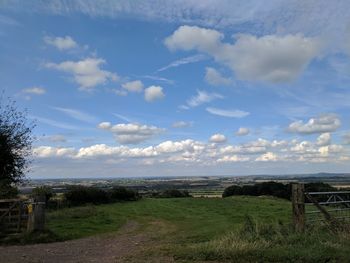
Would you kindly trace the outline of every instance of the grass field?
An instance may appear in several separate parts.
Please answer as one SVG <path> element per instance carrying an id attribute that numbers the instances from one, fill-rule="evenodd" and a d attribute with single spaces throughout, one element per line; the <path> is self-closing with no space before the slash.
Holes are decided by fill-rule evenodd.
<path id="1" fill-rule="evenodd" d="M 295 234 L 290 230 L 291 210 L 289 201 L 268 197 L 247 197 L 239 196 L 231 198 L 190 198 L 168 199 L 145 199 L 135 202 L 116 203 L 107 205 L 78 207 L 61 210 L 49 213 L 48 226 L 60 239 L 73 239 L 103 233 L 116 231 L 128 221 L 137 221 L 140 225 L 140 231 L 146 231 L 155 222 L 162 223 L 157 227 L 152 229 L 152 233 L 158 241 L 157 245 L 149 248 L 145 253 L 150 257 L 161 254 L 173 255 L 180 262 L 206 261 L 249 262 L 262 262 L 266 261 L 279 262 L 350 262 L 350 244 L 349 235 L 344 233 L 334 234 L 323 228 L 311 229 L 305 234 Z"/>

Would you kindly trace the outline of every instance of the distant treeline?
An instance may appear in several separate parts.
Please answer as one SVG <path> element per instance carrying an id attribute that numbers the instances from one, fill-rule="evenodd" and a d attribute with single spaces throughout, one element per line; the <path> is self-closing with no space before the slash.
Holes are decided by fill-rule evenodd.
<path id="1" fill-rule="evenodd" d="M 242 185 L 244 186 L 234 185 L 230 186 L 225 189 L 221 197 L 225 197 L 237 195 L 246 195 L 255 196 L 268 195 L 286 199 L 290 200 L 291 196 L 291 184 L 285 184 L 272 181 L 269 182 L 257 183 L 253 185 Z M 327 191 L 335 191 L 336 189 L 330 185 L 322 182 L 315 183 L 305 183 L 305 190 L 310 192 Z"/>
<path id="2" fill-rule="evenodd" d="M 33 197 L 40 195 L 45 195 L 47 208 L 54 209 L 72 206 L 77 206 L 87 204 L 103 204 L 124 201 L 136 201 L 143 197 L 137 190 L 132 189 L 121 186 L 116 186 L 110 189 L 102 189 L 97 187 L 79 186 L 69 186 L 65 192 L 60 196 L 54 193 L 50 187 L 46 186 L 34 188 L 31 195 Z M 171 198 L 192 197 L 187 190 L 168 189 L 161 191 L 153 191 L 142 194 L 146 197 L 161 198 Z"/>

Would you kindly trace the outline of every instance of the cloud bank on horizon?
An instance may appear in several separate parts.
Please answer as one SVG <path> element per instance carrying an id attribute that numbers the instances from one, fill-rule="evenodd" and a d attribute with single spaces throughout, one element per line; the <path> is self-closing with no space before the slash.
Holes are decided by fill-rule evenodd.
<path id="1" fill-rule="evenodd" d="M 329 172 L 349 171 L 350 165 L 350 91 L 348 86 L 350 73 L 350 2 L 346 1 L 274 1 L 193 1 L 104 1 L 92 0 L 68 2 L 62 0 L 44 1 L 20 1 L 14 0 L 1 3 L 0 27 L 1 65 L 0 76 L 5 93 L 16 98 L 20 107 L 28 107 L 31 119 L 36 119 L 38 126 L 35 132 L 38 138 L 34 148 L 36 158 L 31 177 L 59 177 L 179 175 L 198 175 Z"/>

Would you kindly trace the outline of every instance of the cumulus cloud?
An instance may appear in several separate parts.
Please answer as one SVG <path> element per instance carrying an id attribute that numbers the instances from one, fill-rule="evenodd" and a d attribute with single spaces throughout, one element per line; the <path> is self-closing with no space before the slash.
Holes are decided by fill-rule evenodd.
<path id="1" fill-rule="evenodd" d="M 159 86 L 151 86 L 147 88 L 146 87 L 144 97 L 147 102 L 153 102 L 153 101 L 162 99 L 166 96 L 165 95 L 163 91 L 163 88 Z"/>
<path id="2" fill-rule="evenodd" d="M 34 153 L 37 157 L 41 158 L 60 157 L 73 157 L 75 153 L 75 152 L 74 148 L 68 148 L 44 146 L 39 146 L 34 149 Z"/>
<path id="3" fill-rule="evenodd" d="M 224 85 L 228 85 L 233 82 L 232 81 L 230 78 L 223 77 L 220 72 L 213 68 L 209 67 L 206 68 L 205 78 L 206 82 L 210 84 L 215 86 Z"/>
<path id="4" fill-rule="evenodd" d="M 317 139 L 316 145 L 317 144 L 319 146 L 326 146 L 330 144 L 331 142 L 331 134 L 329 133 L 324 133 L 320 135 Z"/>
<path id="5" fill-rule="evenodd" d="M 223 143 L 227 141 L 227 137 L 226 139 L 225 135 L 221 134 L 215 134 L 211 136 L 209 140 L 210 142 L 215 143 Z"/>
<path id="6" fill-rule="evenodd" d="M 150 139 L 164 131 L 164 129 L 154 126 L 150 126 L 133 123 L 112 125 L 110 122 L 103 122 L 98 125 L 98 128 L 102 129 L 107 130 L 113 133 L 116 140 L 121 144 L 137 144 L 145 141 Z"/>
<path id="7" fill-rule="evenodd" d="M 250 132 L 250 130 L 249 129 L 244 127 L 240 127 L 236 132 L 235 135 L 238 136 L 244 136 L 249 134 Z"/>
<path id="8" fill-rule="evenodd" d="M 76 48 L 78 47 L 78 44 L 74 41 L 72 37 L 68 36 L 62 37 L 53 37 L 45 36 L 44 39 L 45 43 L 49 45 L 53 46 L 60 50 L 66 50 Z"/>
<path id="9" fill-rule="evenodd" d="M 223 156 L 223 157 L 218 159 L 217 162 L 221 163 L 234 162 L 242 162 L 249 161 L 250 158 L 246 156 L 232 155 L 231 156 L 225 155 L 227 156 Z"/>
<path id="10" fill-rule="evenodd" d="M 157 164 L 162 165 L 166 164 L 171 165 L 178 163 L 186 165 L 191 164 L 191 168 L 195 165 L 216 165 L 222 163 L 249 162 L 252 164 L 255 162 L 276 162 L 278 161 L 312 163 L 331 162 L 335 163 L 348 161 L 350 157 L 347 147 L 341 145 L 331 144 L 324 146 L 317 145 L 317 141 L 299 141 L 294 139 L 290 141 L 280 140 L 276 140 L 270 141 L 262 138 L 242 144 L 221 144 L 225 141 L 225 137 L 221 134 L 216 134 L 212 136 L 213 140 L 206 143 L 189 139 L 177 141 L 168 140 L 155 145 L 140 147 L 130 147 L 125 145 L 115 146 L 111 146 L 104 144 L 97 144 L 86 147 L 78 148 L 70 148 L 47 146 L 40 146 L 33 149 L 38 158 L 62 158 L 75 160 L 79 158 L 81 162 L 84 159 L 94 160 L 108 164 L 116 164 L 127 162 L 131 165 L 136 165 Z M 131 134 L 140 134 L 141 128 L 132 126 L 125 127 L 120 125 L 116 127 L 107 122 L 99 124 L 100 128 L 111 131 L 115 127 L 116 132 Z"/>
<path id="11" fill-rule="evenodd" d="M 341 122 L 337 115 L 333 114 L 324 114 L 318 117 L 312 118 L 306 123 L 305 123 L 301 120 L 296 121 L 290 124 L 287 130 L 290 132 L 295 133 L 306 134 L 323 133 L 332 132 L 336 130 L 340 127 L 341 123 Z"/>
<path id="12" fill-rule="evenodd" d="M 256 161 L 268 162 L 269 161 L 277 161 L 278 158 L 276 154 L 272 152 L 268 152 L 263 154 L 257 158 L 256 157 Z"/>
<path id="13" fill-rule="evenodd" d="M 85 90 L 86 91 L 91 90 L 95 87 L 106 83 L 109 81 L 117 81 L 119 77 L 116 73 L 113 73 L 109 71 L 101 69 L 101 66 L 107 62 L 103 59 L 99 58 L 88 58 L 78 61 L 65 61 L 61 63 L 46 63 L 45 66 L 50 69 L 53 69 L 65 72 L 72 75 L 75 82 L 79 85 L 81 90 Z"/>
<path id="14" fill-rule="evenodd" d="M 216 115 L 224 117 L 237 118 L 242 118 L 247 116 L 251 113 L 239 110 L 228 110 L 216 108 L 210 107 L 209 107 L 205 109 L 210 113 L 214 115 Z"/>
<path id="15" fill-rule="evenodd" d="M 46 93 L 46 89 L 45 89 L 41 87 L 30 87 L 32 88 L 27 88 L 22 90 L 22 92 L 26 94 L 37 95 L 42 95 Z"/>
<path id="16" fill-rule="evenodd" d="M 176 123 L 175 121 L 172 125 L 173 128 L 185 128 L 190 127 L 194 124 L 192 122 L 178 121 Z"/>
<path id="17" fill-rule="evenodd" d="M 131 92 L 137 92 L 139 93 L 143 91 L 143 87 L 144 87 L 143 83 L 139 80 L 134 80 L 136 81 L 125 82 L 127 83 L 122 84 L 122 87 L 128 91 Z"/>
<path id="18" fill-rule="evenodd" d="M 269 35 L 258 37 L 248 34 L 240 34 L 235 36 L 236 39 L 234 44 L 226 43 L 223 42 L 224 35 L 216 30 L 197 27 L 198 26 L 180 26 L 172 35 L 165 39 L 164 44 L 171 50 L 195 50 L 209 54 L 217 61 L 230 67 L 238 78 L 244 80 L 269 82 L 274 83 L 289 82 L 297 78 L 300 74 L 307 66 L 311 60 L 318 56 L 321 46 L 317 39 L 305 37 L 300 34 L 280 36 L 276 35 Z"/>

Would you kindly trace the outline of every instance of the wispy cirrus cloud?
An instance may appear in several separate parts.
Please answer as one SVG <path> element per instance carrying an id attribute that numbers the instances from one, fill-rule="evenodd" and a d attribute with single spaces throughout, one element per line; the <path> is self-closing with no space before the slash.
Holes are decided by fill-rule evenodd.
<path id="1" fill-rule="evenodd" d="M 96 117 L 92 115 L 76 109 L 67 108 L 59 107 L 51 107 L 54 109 L 67 115 L 72 118 L 83 122 L 90 123 L 96 123 L 97 119 Z"/>
<path id="2" fill-rule="evenodd" d="M 187 109 L 199 106 L 200 105 L 211 102 L 212 101 L 218 99 L 223 99 L 224 97 L 223 95 L 216 93 L 210 93 L 205 91 L 199 90 L 197 90 L 197 94 L 186 101 L 186 105 L 180 105 L 180 108 L 183 109 Z"/>
<path id="3" fill-rule="evenodd" d="M 34 115 L 31 115 L 30 118 L 44 124 L 50 125 L 50 126 L 62 129 L 72 130 L 76 130 L 80 129 L 80 127 L 66 123 L 62 122 L 47 118 Z"/>
<path id="4" fill-rule="evenodd" d="M 247 116 L 251 113 L 245 111 L 239 110 L 232 110 L 222 109 L 210 107 L 209 107 L 205 110 L 212 114 L 224 117 L 237 118 L 242 118 Z"/>
<path id="5" fill-rule="evenodd" d="M 201 61 L 202 61 L 208 58 L 206 55 L 202 54 L 197 54 L 197 55 L 186 57 L 172 62 L 166 66 L 163 67 L 158 69 L 157 72 L 159 72 L 167 70 L 171 68 L 178 67 L 182 65 L 184 65 L 194 63 Z"/>

